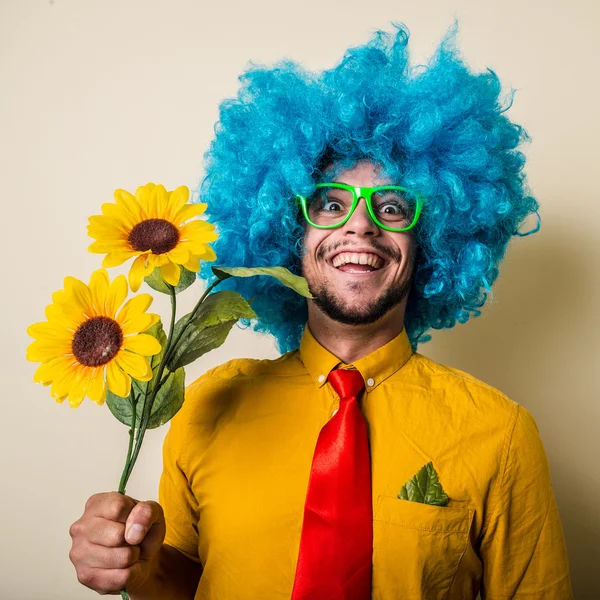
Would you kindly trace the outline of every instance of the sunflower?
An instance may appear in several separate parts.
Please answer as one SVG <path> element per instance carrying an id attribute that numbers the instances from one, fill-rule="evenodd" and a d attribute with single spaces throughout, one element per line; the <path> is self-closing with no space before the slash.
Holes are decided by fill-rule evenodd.
<path id="1" fill-rule="evenodd" d="M 101 267 L 92 274 L 89 286 L 72 277 L 65 277 L 64 289 L 53 293 L 53 303 L 47 306 L 45 312 L 47 321 L 31 325 L 26 332 L 36 340 L 27 348 L 27 360 L 41 363 L 34 376 L 34 381 L 51 386 L 51 395 L 61 404 L 68 396 L 70 407 L 77 408 L 86 396 L 101 405 L 105 401 L 106 387 L 117 396 L 129 397 L 132 377 L 141 381 L 149 381 L 152 377 L 152 369 L 146 357 L 158 354 L 162 348 L 156 337 L 141 333 L 159 321 L 159 315 L 145 313 L 154 298 L 148 294 L 140 294 L 130 299 L 121 307 L 128 294 L 127 279 L 121 274 L 111 282 L 105 269 Z"/>
<path id="2" fill-rule="evenodd" d="M 108 268 L 120 265 L 130 258 L 135 257 L 129 272 L 129 283 L 132 291 L 136 292 L 147 275 L 151 274 L 155 267 L 160 267 L 161 277 L 173 287 L 179 283 L 181 266 L 193 272 L 200 271 L 200 260 L 213 261 L 217 257 L 208 243 L 218 238 L 213 225 L 202 219 L 189 220 L 202 214 L 208 205 L 201 203 L 188 205 L 189 191 L 186 186 L 181 186 L 169 193 L 164 186 L 150 183 L 137 189 L 135 196 L 124 190 L 119 189 L 114 192 L 115 203 L 106 203 L 101 206 L 103 214 L 89 218 L 88 232 L 91 237 L 97 240 L 89 246 L 89 251 L 95 253 L 107 253 L 103 260 L 103 266 Z"/>

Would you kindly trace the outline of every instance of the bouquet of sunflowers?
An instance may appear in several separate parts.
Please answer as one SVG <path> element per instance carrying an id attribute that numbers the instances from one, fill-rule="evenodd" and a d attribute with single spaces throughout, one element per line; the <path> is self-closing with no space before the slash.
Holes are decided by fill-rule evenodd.
<path id="1" fill-rule="evenodd" d="M 50 387 L 50 394 L 59 404 L 68 399 L 70 407 L 77 408 L 86 396 L 100 405 L 106 403 L 114 416 L 129 428 L 129 445 L 118 491 L 123 494 L 140 451 L 146 430 L 165 424 L 177 413 L 184 401 L 185 375 L 184 367 L 211 350 L 222 345 L 234 324 L 240 319 L 251 319 L 257 317 L 248 302 L 235 291 L 212 291 L 228 277 L 270 275 L 307 298 L 311 297 L 305 280 L 282 267 L 212 267 L 216 279 L 204 290 L 191 313 L 177 319 L 177 295 L 195 283 L 202 261 L 216 261 L 216 256 L 209 244 L 218 238 L 214 225 L 199 217 L 206 211 L 206 203 L 188 203 L 189 189 L 183 185 L 169 193 L 162 185 L 147 184 L 138 188 L 135 195 L 120 189 L 114 192 L 115 203 L 102 204 L 102 214 L 89 218 L 88 233 L 95 241 L 89 246 L 89 252 L 105 254 L 101 268 L 93 272 L 88 284 L 69 276 L 64 279 L 64 288 L 54 293 L 45 311 L 46 321 L 31 325 L 26 332 L 36 340 L 27 349 L 27 360 L 41 363 L 34 376 L 34 381 Z M 138 292 L 144 280 L 154 291 L 170 295 L 172 309 L 167 334 L 158 315 L 147 312 L 153 300 L 152 294 L 140 293 L 127 300 L 129 291 Z M 128 278 L 121 274 L 111 281 L 107 269 L 121 265 L 133 258 Z M 128 598 L 127 592 L 121 591 L 122 598 Z"/>

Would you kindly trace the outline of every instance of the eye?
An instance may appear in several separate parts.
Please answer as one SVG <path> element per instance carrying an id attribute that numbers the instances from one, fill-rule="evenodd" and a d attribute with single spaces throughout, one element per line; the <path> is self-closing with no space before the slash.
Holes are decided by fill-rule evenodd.
<path id="1" fill-rule="evenodd" d="M 379 207 L 379 212 L 385 214 L 396 215 L 404 213 L 405 211 L 404 207 L 403 207 L 396 202 L 384 202 Z"/>
<path id="2" fill-rule="evenodd" d="M 410 194 L 396 190 L 387 190 L 383 189 L 374 194 L 372 198 L 373 207 L 379 218 L 388 223 L 401 224 L 405 225 L 414 218 L 415 204 Z"/>
<path id="3" fill-rule="evenodd" d="M 389 198 L 384 198 L 377 203 L 377 211 L 379 214 L 383 214 L 391 216 L 406 216 L 410 211 L 408 204 L 403 198 L 393 197 Z"/>
<path id="4" fill-rule="evenodd" d="M 327 212 L 338 212 L 346 210 L 349 199 L 344 196 L 348 196 L 343 190 L 333 189 L 323 190 L 315 197 L 315 208 L 320 211 Z"/>
<path id="5" fill-rule="evenodd" d="M 327 212 L 335 212 L 343 210 L 342 204 L 338 201 L 334 200 L 329 201 L 325 200 L 322 205 L 322 210 L 326 211 Z"/>

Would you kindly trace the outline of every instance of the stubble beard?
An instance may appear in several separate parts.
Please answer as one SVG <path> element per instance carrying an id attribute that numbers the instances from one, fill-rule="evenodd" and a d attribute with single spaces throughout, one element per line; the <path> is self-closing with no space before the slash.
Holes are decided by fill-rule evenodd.
<path id="1" fill-rule="evenodd" d="M 371 324 L 376 322 L 404 300 L 410 292 L 412 281 L 409 279 L 398 286 L 389 288 L 383 295 L 372 304 L 359 308 L 350 308 L 345 303 L 323 284 L 317 287 L 309 286 L 314 299 L 314 303 L 319 307 L 321 311 L 331 319 L 340 323 L 350 325 L 364 325 Z M 351 290 L 359 294 L 363 286 L 357 283 L 347 287 Z"/>

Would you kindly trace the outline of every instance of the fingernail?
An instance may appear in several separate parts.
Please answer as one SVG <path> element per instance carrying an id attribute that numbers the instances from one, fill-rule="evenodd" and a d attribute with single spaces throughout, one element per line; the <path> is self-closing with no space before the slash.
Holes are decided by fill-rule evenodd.
<path id="1" fill-rule="evenodd" d="M 133 544 L 137 544 L 142 541 L 147 530 L 144 526 L 137 524 L 133 524 L 126 533 L 127 541 Z"/>

